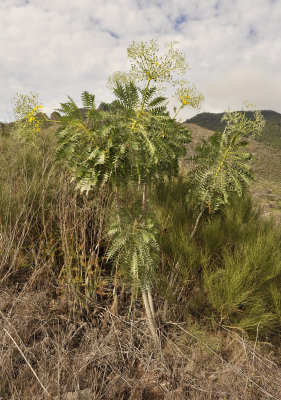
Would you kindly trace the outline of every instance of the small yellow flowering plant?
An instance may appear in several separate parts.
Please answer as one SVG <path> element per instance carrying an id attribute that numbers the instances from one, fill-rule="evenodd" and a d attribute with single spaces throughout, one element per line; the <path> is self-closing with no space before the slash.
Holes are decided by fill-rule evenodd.
<path id="1" fill-rule="evenodd" d="M 35 134 L 40 132 L 42 123 L 42 119 L 39 119 L 38 116 L 39 112 L 40 114 L 40 109 L 44 106 L 40 105 L 38 105 L 34 107 L 32 111 L 28 113 L 28 123 L 31 128 L 32 126 L 33 133 Z"/>
<path id="2" fill-rule="evenodd" d="M 15 97 L 12 100 L 14 104 L 13 112 L 16 118 L 15 131 L 17 137 L 22 141 L 33 142 L 34 138 L 41 130 L 42 125 L 44 121 L 44 114 L 42 114 L 42 110 L 43 106 L 39 103 L 38 98 L 38 94 L 32 92 L 28 95 L 22 94 L 17 93 Z"/>

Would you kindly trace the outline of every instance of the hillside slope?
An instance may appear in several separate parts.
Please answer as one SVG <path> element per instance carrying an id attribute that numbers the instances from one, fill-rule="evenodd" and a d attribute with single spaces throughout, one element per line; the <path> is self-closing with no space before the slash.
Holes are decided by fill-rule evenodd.
<path id="1" fill-rule="evenodd" d="M 261 112 L 265 119 L 266 123 L 264 128 L 261 134 L 257 140 L 262 143 L 281 150 L 281 114 L 277 112 L 269 110 L 262 110 Z M 223 130 L 225 126 L 225 122 L 221 122 L 224 113 L 210 113 L 204 112 L 197 115 L 185 121 L 185 123 L 191 123 L 196 124 L 204 128 L 214 131 L 219 130 Z M 254 114 L 250 111 L 246 112 L 246 116 L 250 118 Z"/>

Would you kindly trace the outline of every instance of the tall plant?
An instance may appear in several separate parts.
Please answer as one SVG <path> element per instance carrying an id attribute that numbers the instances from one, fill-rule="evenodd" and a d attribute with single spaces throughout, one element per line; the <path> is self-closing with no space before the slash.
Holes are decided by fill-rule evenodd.
<path id="1" fill-rule="evenodd" d="M 170 117 L 167 111 L 167 99 L 159 93 L 159 84 L 171 84 L 177 87 L 176 96 L 180 102 L 179 110 L 187 106 L 197 107 L 203 98 L 185 81 L 176 80 L 177 76 L 184 74 L 188 67 L 183 54 L 175 47 L 176 43 L 169 43 L 165 54 L 160 57 L 158 44 L 153 40 L 149 42 L 133 43 L 128 49 L 128 56 L 131 61 L 131 71 L 126 74 L 117 72 L 109 79 L 109 83 L 116 97 L 114 104 L 107 112 L 97 112 L 94 102 L 94 96 L 86 92 L 82 93 L 83 110 L 79 109 L 70 97 L 69 102 L 62 104 L 60 110 L 63 114 L 62 125 L 59 134 L 59 143 L 58 152 L 65 161 L 80 189 L 88 191 L 95 187 L 109 186 L 115 194 L 115 210 L 113 214 L 112 223 L 108 233 L 111 238 L 111 245 L 107 254 L 122 270 L 130 281 L 135 292 L 138 287 L 141 291 L 148 321 L 152 334 L 156 337 L 156 331 L 151 286 L 159 257 L 158 232 L 156 224 L 149 208 L 149 190 L 157 182 L 165 177 L 177 174 L 179 158 L 185 154 L 185 145 L 190 142 L 190 133 L 186 127 L 178 124 L 175 119 Z M 134 194 L 133 201 L 129 199 L 128 192 L 129 188 Z"/>
<path id="2" fill-rule="evenodd" d="M 202 145 L 198 146 L 193 160 L 195 166 L 188 175 L 188 179 L 190 188 L 187 201 L 192 199 L 198 212 L 194 226 L 190 235 L 190 239 L 193 238 L 198 227 L 199 222 L 206 210 L 211 214 L 218 210 L 223 206 L 229 203 L 230 199 L 234 197 L 242 197 L 246 192 L 253 175 L 250 163 L 252 155 L 244 149 L 248 144 L 247 138 L 256 136 L 262 131 L 265 121 L 260 111 L 254 111 L 253 119 L 247 118 L 246 113 L 251 104 L 245 102 L 246 110 L 243 112 L 226 112 L 221 120 L 226 121 L 226 126 L 223 132 L 216 132 L 206 141 L 204 139 Z M 177 274 L 176 269 L 172 272 L 169 284 L 170 290 L 176 278 Z M 168 303 L 167 298 L 164 304 L 163 318 L 165 319 Z"/>
<path id="3" fill-rule="evenodd" d="M 194 235 L 203 212 L 207 209 L 210 214 L 217 210 L 222 206 L 228 203 L 230 198 L 234 196 L 240 197 L 244 195 L 253 176 L 250 163 L 252 155 L 244 149 L 248 144 L 247 138 L 252 137 L 260 133 L 264 126 L 265 121 L 260 111 L 255 111 L 253 119 L 247 118 L 246 113 L 247 109 L 250 105 L 246 103 L 246 108 L 245 112 L 228 112 L 224 114 L 222 121 L 226 121 L 226 126 L 223 132 L 216 132 L 210 137 L 208 141 L 203 141 L 202 145 L 197 147 L 195 156 L 193 160 L 196 166 L 189 175 L 192 182 L 192 188 L 191 193 L 195 200 L 199 208 L 199 212 L 191 237 Z"/>

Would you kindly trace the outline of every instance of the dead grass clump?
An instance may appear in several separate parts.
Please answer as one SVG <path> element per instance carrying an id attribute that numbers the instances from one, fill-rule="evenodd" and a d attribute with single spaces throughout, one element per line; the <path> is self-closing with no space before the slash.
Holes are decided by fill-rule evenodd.
<path id="1" fill-rule="evenodd" d="M 25 400 L 77 398 L 79 393 L 87 395 L 86 400 L 99 399 L 157 400 L 206 399 L 279 399 L 281 392 L 281 371 L 277 356 L 269 355 L 265 357 L 258 343 L 252 344 L 230 331 L 200 332 L 191 325 L 172 323 L 167 323 L 165 333 L 161 334 L 161 347 L 157 346 L 150 336 L 141 313 L 132 319 L 122 315 L 114 315 L 107 309 L 96 306 L 95 312 L 85 320 L 71 316 L 63 301 L 54 299 L 51 288 L 39 291 L 25 290 L 17 294 L 10 289 L 2 292 L 0 297 L 1 315 L 0 358 L 0 397 L 4 400 L 16 399 Z"/>

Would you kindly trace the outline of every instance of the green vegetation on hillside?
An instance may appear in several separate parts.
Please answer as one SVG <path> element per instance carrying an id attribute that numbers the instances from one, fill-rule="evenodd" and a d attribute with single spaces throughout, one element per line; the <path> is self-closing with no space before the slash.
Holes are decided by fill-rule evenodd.
<path id="1" fill-rule="evenodd" d="M 280 113 L 268 110 L 262 110 L 261 112 L 266 122 L 265 126 L 256 140 L 267 145 L 274 147 L 281 150 L 281 115 Z M 226 122 L 222 121 L 223 113 L 212 113 L 204 112 L 197 115 L 187 120 L 186 123 L 194 123 L 200 126 L 210 130 L 217 131 L 223 131 L 225 127 L 225 123 Z M 246 117 L 252 120 L 253 116 L 253 111 L 246 111 Z M 239 112 L 244 113 L 244 110 Z"/>

